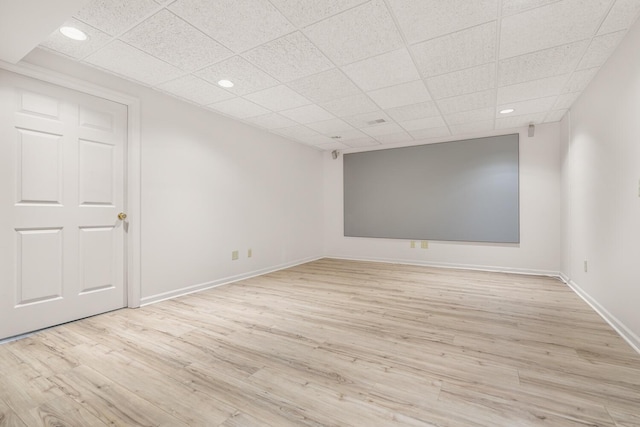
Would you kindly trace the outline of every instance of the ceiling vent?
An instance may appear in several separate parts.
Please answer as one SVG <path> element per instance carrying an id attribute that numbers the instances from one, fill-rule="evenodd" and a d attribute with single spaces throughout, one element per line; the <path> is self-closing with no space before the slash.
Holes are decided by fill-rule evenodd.
<path id="1" fill-rule="evenodd" d="M 386 120 L 384 119 L 378 119 L 374 120 L 367 122 L 368 125 L 374 125 L 386 122 Z"/>

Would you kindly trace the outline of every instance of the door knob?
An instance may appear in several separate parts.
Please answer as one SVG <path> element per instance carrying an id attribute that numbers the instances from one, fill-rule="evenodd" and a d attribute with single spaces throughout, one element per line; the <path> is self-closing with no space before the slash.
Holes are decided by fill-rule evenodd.
<path id="1" fill-rule="evenodd" d="M 123 212 L 120 212 L 118 215 L 118 219 L 121 220 L 125 220 L 127 218 L 127 214 Z"/>

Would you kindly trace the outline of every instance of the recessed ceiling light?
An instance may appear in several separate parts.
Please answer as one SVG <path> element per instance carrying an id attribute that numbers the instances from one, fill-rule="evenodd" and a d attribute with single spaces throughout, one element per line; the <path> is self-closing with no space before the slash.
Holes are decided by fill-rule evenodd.
<path id="1" fill-rule="evenodd" d="M 508 109 L 504 109 L 499 112 L 501 114 L 509 114 L 514 112 L 516 110 L 512 108 L 506 108 Z"/>
<path id="2" fill-rule="evenodd" d="M 71 39 L 78 41 L 83 41 L 87 39 L 87 34 L 82 31 L 74 27 L 66 26 L 62 27 L 61 27 L 59 31 L 65 36 Z"/>
<path id="3" fill-rule="evenodd" d="M 222 80 L 218 81 L 218 84 L 222 87 L 229 88 L 234 86 L 234 85 L 231 81 L 222 79 L 224 80 Z"/>

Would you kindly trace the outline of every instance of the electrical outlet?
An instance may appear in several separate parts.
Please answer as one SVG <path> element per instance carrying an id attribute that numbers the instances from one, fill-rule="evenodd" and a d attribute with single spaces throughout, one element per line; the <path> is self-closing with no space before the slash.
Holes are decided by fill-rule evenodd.
<path id="1" fill-rule="evenodd" d="M 252 250 L 250 247 L 247 252 L 247 257 L 250 258 L 252 257 Z"/>
<path id="2" fill-rule="evenodd" d="M 415 241 L 411 241 L 410 244 L 410 248 L 414 248 L 416 247 L 416 243 Z"/>
<path id="3" fill-rule="evenodd" d="M 588 263 L 586 259 L 584 262 L 584 272 L 587 273 L 588 271 Z"/>
<path id="4" fill-rule="evenodd" d="M 424 249 L 428 249 L 428 241 L 423 241 L 425 240 L 421 241 L 421 248 Z"/>
<path id="5" fill-rule="evenodd" d="M 235 251 L 232 251 L 232 260 L 238 260 L 239 258 L 239 253 L 236 249 Z"/>

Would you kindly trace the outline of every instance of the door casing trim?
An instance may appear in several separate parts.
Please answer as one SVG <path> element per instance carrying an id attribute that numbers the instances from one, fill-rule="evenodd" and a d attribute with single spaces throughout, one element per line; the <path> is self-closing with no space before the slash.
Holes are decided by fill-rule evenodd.
<path id="1" fill-rule="evenodd" d="M 127 106 L 127 135 L 126 182 L 126 194 L 128 231 L 125 235 L 126 243 L 125 273 L 126 306 L 130 308 L 136 308 L 140 306 L 141 296 L 141 150 L 140 129 L 141 125 L 140 100 L 136 97 L 106 88 L 36 65 L 25 63 L 12 64 L 0 60 L 0 68 L 18 74 L 119 103 Z"/>

